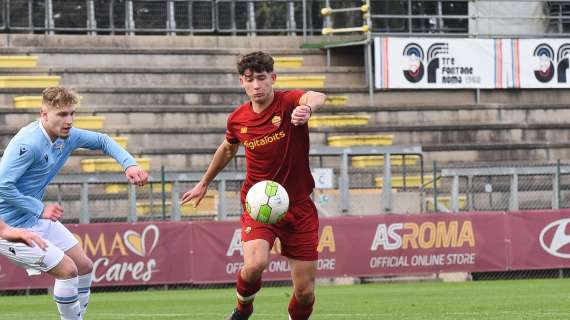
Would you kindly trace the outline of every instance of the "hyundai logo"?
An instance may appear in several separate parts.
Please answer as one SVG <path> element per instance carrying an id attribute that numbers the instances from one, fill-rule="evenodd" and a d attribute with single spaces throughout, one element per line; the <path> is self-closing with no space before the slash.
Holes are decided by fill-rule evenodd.
<path id="1" fill-rule="evenodd" d="M 540 234 L 539 239 L 541 245 L 544 250 L 550 254 L 557 257 L 564 258 L 570 258 L 570 249 L 565 250 L 568 252 L 562 252 L 559 250 L 570 243 L 570 235 L 566 233 L 566 229 L 569 223 L 570 223 L 570 219 L 563 219 L 552 222 L 545 227 L 544 227 Z M 555 229 L 554 234 L 549 244 L 546 243 L 545 238 L 546 233 L 552 229 Z"/>

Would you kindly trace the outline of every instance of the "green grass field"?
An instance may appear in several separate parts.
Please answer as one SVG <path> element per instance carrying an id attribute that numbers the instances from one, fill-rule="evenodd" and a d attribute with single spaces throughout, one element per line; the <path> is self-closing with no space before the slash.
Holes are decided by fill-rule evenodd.
<path id="1" fill-rule="evenodd" d="M 371 284 L 344 286 L 318 286 L 317 291 L 317 304 L 312 319 L 364 319 L 368 320 L 383 319 L 389 320 L 474 319 L 480 320 L 507 319 L 542 319 L 546 320 L 561 319 L 570 319 L 570 280 L 543 280 L 482 281 L 459 283 L 448 283 L 432 282 L 408 283 Z M 143 291 L 93 294 L 86 320 L 113 319 L 223 319 L 234 306 L 234 289 L 197 289 L 193 290 Z M 56 308 L 48 295 L 40 296 L 22 296 L 0 297 L 0 319 L 6 320 L 27 319 L 40 320 L 44 319 L 58 320 Z M 287 308 L 290 292 L 289 287 L 263 288 L 256 301 L 253 320 L 270 319 L 287 319 Z"/>

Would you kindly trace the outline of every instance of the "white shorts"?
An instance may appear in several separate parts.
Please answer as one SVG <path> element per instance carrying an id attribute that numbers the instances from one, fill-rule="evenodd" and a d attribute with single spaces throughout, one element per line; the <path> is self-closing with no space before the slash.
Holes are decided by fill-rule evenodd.
<path id="1" fill-rule="evenodd" d="M 14 263 L 25 268 L 29 268 L 45 272 L 49 271 L 57 265 L 63 258 L 66 251 L 70 249 L 79 242 L 66 227 L 58 221 L 54 222 L 46 219 L 40 219 L 36 225 L 26 229 L 37 234 L 49 245 L 45 251 L 36 246 L 30 247 L 25 244 L 21 243 L 10 242 L 0 238 L 0 254 L 4 256 Z"/>

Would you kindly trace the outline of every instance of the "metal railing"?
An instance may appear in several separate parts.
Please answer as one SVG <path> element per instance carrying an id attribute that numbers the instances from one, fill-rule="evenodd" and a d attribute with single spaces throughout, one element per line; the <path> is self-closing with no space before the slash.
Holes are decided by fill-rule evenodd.
<path id="1" fill-rule="evenodd" d="M 441 182 L 446 183 L 450 196 L 450 212 L 469 211 L 511 211 L 541 209 L 558 209 L 570 207 L 568 195 L 570 178 L 570 165 L 561 164 L 559 160 L 556 164 L 529 166 L 458 168 L 441 169 Z"/>
<path id="2" fill-rule="evenodd" d="M 124 175 L 120 174 L 62 175 L 56 177 L 46 192 L 45 201 L 63 203 L 67 212 L 73 213 L 66 218 L 83 223 L 94 221 L 125 221 L 134 222 L 140 219 L 137 213 L 137 199 L 143 200 L 154 212 L 141 219 L 181 220 L 181 209 L 179 202 L 180 195 L 201 179 L 203 173 L 171 173 L 167 172 L 161 175 L 152 173 L 150 182 L 159 188 L 152 188 L 142 191 L 131 185 L 127 187 Z M 422 149 L 418 145 L 409 147 L 369 147 L 347 148 L 320 147 L 311 149 L 310 155 L 323 165 L 330 167 L 336 162 L 335 189 L 338 193 L 338 204 L 335 214 L 359 214 L 351 212 L 351 179 L 361 178 L 351 173 L 350 157 L 357 156 L 383 155 L 384 159 L 382 172 L 383 178 L 382 190 L 392 190 L 391 180 L 394 168 L 391 164 L 391 156 L 398 155 L 403 157 L 414 156 L 419 159 L 419 171 L 423 177 L 423 166 Z M 216 212 L 191 214 L 195 218 L 213 218 L 221 220 L 241 214 L 241 207 L 239 201 L 239 192 L 246 175 L 241 171 L 224 171 L 217 176 L 210 186 L 217 196 L 210 201 L 216 201 L 212 206 Z M 381 204 L 384 212 L 392 212 L 392 192 L 380 192 L 379 188 L 366 184 L 366 188 L 376 188 L 377 192 L 373 192 L 370 201 Z M 122 184 L 126 190 L 113 194 L 106 194 L 103 189 L 110 184 Z M 411 169 L 398 167 L 399 174 L 410 175 Z M 96 205 L 98 214 L 93 214 Z M 243 158 L 243 151 L 238 155 Z"/>
<path id="3" fill-rule="evenodd" d="M 0 0 L 0 30 L 7 32 L 45 33 L 122 34 L 128 35 L 147 34 L 181 35 L 198 34 L 210 34 L 255 35 L 259 34 L 300 35 L 320 35 L 326 25 L 319 11 L 324 8 L 336 8 L 338 15 L 332 22 L 336 28 L 354 27 L 362 19 L 360 11 L 346 10 L 351 7 L 360 7 L 363 1 L 255 0 L 34 0 Z M 514 2 L 509 6 L 506 1 L 477 0 L 473 1 L 427 0 L 371 0 L 368 26 L 373 35 L 405 35 L 440 36 L 445 35 L 478 37 L 497 36 L 507 36 L 506 30 L 512 25 L 513 34 L 519 36 L 558 36 L 570 33 L 570 1 L 523 0 Z"/>

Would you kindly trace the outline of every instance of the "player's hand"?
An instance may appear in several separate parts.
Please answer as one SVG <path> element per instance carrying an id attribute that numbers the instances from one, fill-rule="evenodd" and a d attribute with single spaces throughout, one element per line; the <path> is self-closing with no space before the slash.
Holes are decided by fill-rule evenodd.
<path id="1" fill-rule="evenodd" d="M 42 250 L 46 251 L 47 247 L 47 243 L 38 235 L 30 231 L 18 228 L 11 228 L 7 227 L 0 235 L 0 237 L 6 240 L 13 242 L 21 242 L 26 244 L 31 247 L 37 246 L 41 248 Z"/>
<path id="2" fill-rule="evenodd" d="M 57 204 L 51 204 L 45 206 L 41 216 L 42 219 L 48 219 L 54 221 L 54 222 L 59 220 L 63 215 L 64 210 L 62 209 L 64 208 Z"/>
<path id="3" fill-rule="evenodd" d="M 207 191 L 207 185 L 200 182 L 190 190 L 185 193 L 182 197 L 180 202 L 181 206 L 189 202 L 193 201 L 193 207 L 197 207 L 205 195 Z"/>
<path id="4" fill-rule="evenodd" d="M 296 106 L 292 113 L 292 116 L 291 123 L 296 126 L 303 125 L 308 122 L 309 119 L 311 115 L 311 109 L 309 106 L 305 105 Z"/>
<path id="5" fill-rule="evenodd" d="M 143 186 L 147 183 L 148 179 L 148 174 L 145 170 L 140 167 L 136 165 L 135 165 L 128 167 L 125 173 L 125 174 L 127 178 L 130 183 L 139 186 Z"/>

